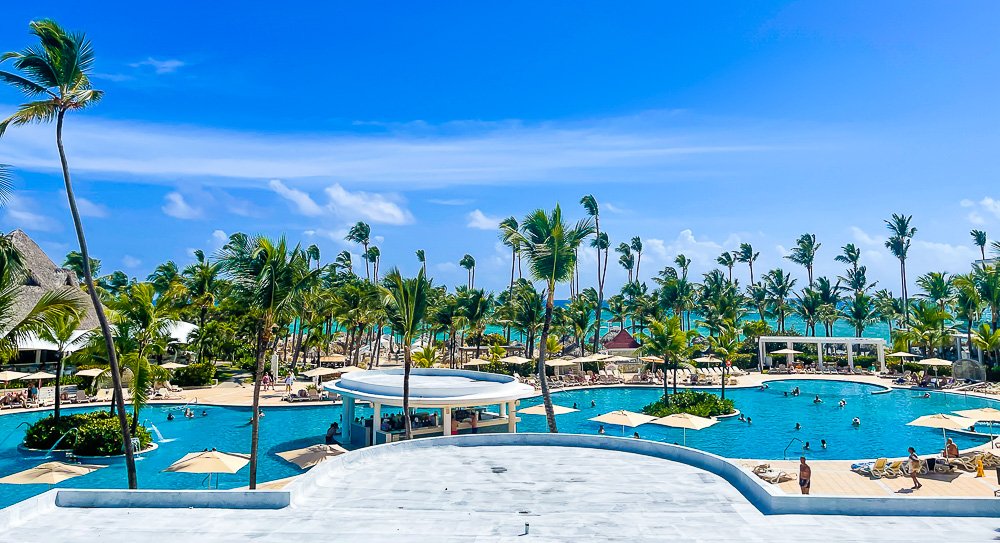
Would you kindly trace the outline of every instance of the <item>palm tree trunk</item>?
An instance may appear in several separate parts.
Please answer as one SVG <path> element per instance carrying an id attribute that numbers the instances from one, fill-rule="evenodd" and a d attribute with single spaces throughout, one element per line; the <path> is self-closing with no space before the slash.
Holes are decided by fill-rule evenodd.
<path id="1" fill-rule="evenodd" d="M 262 325 L 258 335 L 257 356 L 254 378 L 254 386 L 252 404 L 251 431 L 251 446 L 249 468 L 249 490 L 256 490 L 259 432 L 259 414 L 261 379 L 264 368 L 264 361 L 268 340 L 267 335 L 270 329 L 267 319 L 262 319 Z"/>
<path id="2" fill-rule="evenodd" d="M 555 286 L 554 282 L 549 281 L 544 321 L 539 346 L 539 357 L 537 367 L 541 388 L 548 426 L 550 433 L 558 433 L 552 402 L 547 382 L 545 361 L 546 357 L 546 345 L 553 314 L 554 304 L 554 294 Z"/>
<path id="3" fill-rule="evenodd" d="M 677 374 L 679 365 L 675 359 L 672 370 L 673 376 L 672 392 L 675 396 L 677 393 Z"/>
<path id="4" fill-rule="evenodd" d="M 121 431 L 129 489 L 138 488 L 134 456 L 125 407 L 119 366 L 111 329 L 94 285 L 89 253 L 84 231 L 73 188 L 67 159 L 62 140 L 62 133 L 65 110 L 60 110 L 57 119 L 56 137 L 64 181 L 64 185 L 81 253 L 85 283 L 98 320 L 108 353 L 108 357 L 114 392 L 113 404 L 117 404 L 117 417 Z"/>
<path id="5" fill-rule="evenodd" d="M 403 407 L 404 425 L 405 432 L 403 437 L 407 440 L 411 440 L 412 436 L 411 419 L 409 405 L 410 374 L 411 370 L 411 351 L 410 342 L 408 341 L 404 348 L 404 371 L 402 409 Z M 445 429 L 446 433 L 450 429 Z"/>
<path id="6" fill-rule="evenodd" d="M 668 394 L 668 381 L 666 372 L 668 365 L 667 367 L 668 360 L 665 354 L 663 358 L 664 374 L 663 387 L 663 391 L 664 399 Z M 655 364 L 653 364 L 653 370 L 655 375 Z"/>
<path id="7" fill-rule="evenodd" d="M 58 360 L 56 366 L 57 371 L 55 381 L 55 395 L 53 417 L 57 426 L 60 418 L 61 397 L 61 381 L 64 363 L 64 350 L 65 346 L 61 345 L 57 354 Z"/>
<path id="8" fill-rule="evenodd" d="M 727 367 L 725 361 L 724 361 L 721 368 L 722 372 L 721 387 L 721 399 L 725 401 L 726 381 L 726 369 Z"/>

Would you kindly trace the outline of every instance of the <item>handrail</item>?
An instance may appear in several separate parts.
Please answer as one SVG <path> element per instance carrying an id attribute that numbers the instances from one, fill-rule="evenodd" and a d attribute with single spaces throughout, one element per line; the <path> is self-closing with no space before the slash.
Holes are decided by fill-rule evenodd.
<path id="1" fill-rule="evenodd" d="M 800 439 L 796 438 L 792 438 L 791 440 L 785 448 L 783 452 L 783 459 L 787 460 L 787 451 L 793 442 L 798 441 L 801 443 L 803 442 Z"/>

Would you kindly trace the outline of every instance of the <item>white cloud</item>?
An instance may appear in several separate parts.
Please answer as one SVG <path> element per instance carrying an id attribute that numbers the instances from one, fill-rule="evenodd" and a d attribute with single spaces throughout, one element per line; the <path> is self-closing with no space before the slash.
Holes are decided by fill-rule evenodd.
<path id="1" fill-rule="evenodd" d="M 497 217 L 492 217 L 485 215 L 480 209 L 475 209 L 467 215 L 468 220 L 467 225 L 470 228 L 485 230 L 496 230 L 501 219 Z"/>
<path id="2" fill-rule="evenodd" d="M 186 62 L 176 59 L 171 59 L 159 60 L 148 56 L 145 60 L 129 64 L 132 68 L 139 68 L 147 66 L 151 67 L 156 74 L 167 74 L 176 72 L 180 68 L 185 66 Z"/>
<path id="3" fill-rule="evenodd" d="M 994 215 L 995 217 L 1000 218 L 1000 201 L 994 199 L 990 197 L 985 197 L 979 202 L 982 209 Z"/>
<path id="4" fill-rule="evenodd" d="M 274 179 L 269 182 L 269 187 L 280 196 L 292 203 L 300 214 L 313 217 L 323 215 L 323 208 L 319 205 L 305 192 L 287 186 L 280 180 Z"/>
<path id="5" fill-rule="evenodd" d="M 108 210 L 105 206 L 82 197 L 77 196 L 76 199 L 78 210 L 83 217 L 96 218 L 106 218 L 109 214 Z M 65 197 L 65 192 L 63 192 L 63 197 Z"/>
<path id="6" fill-rule="evenodd" d="M 698 240 L 691 229 L 681 230 L 673 241 L 667 242 L 661 239 L 651 238 L 644 240 L 644 255 L 649 254 L 655 257 L 657 264 L 661 263 L 666 264 L 671 262 L 679 254 L 683 254 L 692 260 L 692 266 L 700 270 L 713 268 L 716 264 L 716 259 L 723 250 L 723 245 L 708 239 Z"/>
<path id="7" fill-rule="evenodd" d="M 161 208 L 164 213 L 175 218 L 188 220 L 193 219 L 197 219 L 202 217 L 202 211 L 200 208 L 190 205 L 185 199 L 183 195 L 175 191 L 166 194 L 164 197 L 165 203 Z"/>
<path id="8" fill-rule="evenodd" d="M 969 199 L 962 199 L 960 202 L 960 206 L 963 207 L 974 207 L 976 203 Z"/>
<path id="9" fill-rule="evenodd" d="M 329 208 L 340 217 L 350 219 L 359 218 L 378 223 L 397 225 L 413 223 L 413 218 L 409 211 L 392 201 L 393 196 L 384 194 L 358 191 L 354 192 L 348 191 L 339 184 L 335 184 L 325 189 L 329 199 Z"/>
<path id="10" fill-rule="evenodd" d="M 449 206 L 463 206 L 472 203 L 472 199 L 459 199 L 432 199 L 426 200 L 430 203 L 438 205 Z"/>
<path id="11" fill-rule="evenodd" d="M 37 211 L 37 203 L 29 197 L 13 194 L 9 198 L 6 204 L 4 218 L 7 223 L 15 228 L 48 232 L 57 231 L 61 229 L 58 221 Z"/>
<path id="12" fill-rule="evenodd" d="M 883 247 L 885 240 L 876 236 L 870 235 L 862 229 L 856 226 L 851 226 L 850 230 L 855 241 L 863 245 L 870 247 Z"/>
<path id="13" fill-rule="evenodd" d="M 986 224 L 985 218 L 977 211 L 973 210 L 968 213 L 967 217 L 970 222 L 975 225 L 982 225 Z"/>
<path id="14" fill-rule="evenodd" d="M 142 261 L 135 257 L 126 254 L 122 258 L 121 262 L 125 268 L 135 268 L 141 265 Z"/>
<path id="15" fill-rule="evenodd" d="M 600 208 L 607 211 L 611 213 L 618 214 L 625 213 L 627 210 L 614 204 L 610 202 L 600 202 Z"/>

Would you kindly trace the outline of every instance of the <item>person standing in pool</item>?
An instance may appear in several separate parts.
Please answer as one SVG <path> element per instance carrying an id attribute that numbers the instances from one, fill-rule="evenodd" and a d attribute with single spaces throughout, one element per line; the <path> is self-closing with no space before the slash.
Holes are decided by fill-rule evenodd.
<path id="1" fill-rule="evenodd" d="M 811 467 L 806 462 L 806 458 L 804 456 L 800 457 L 799 476 L 799 484 L 802 495 L 807 495 L 810 493 L 811 481 Z"/>
<path id="2" fill-rule="evenodd" d="M 598 434 L 601 435 L 605 435 L 605 429 L 603 425 L 600 425 L 598 430 Z"/>

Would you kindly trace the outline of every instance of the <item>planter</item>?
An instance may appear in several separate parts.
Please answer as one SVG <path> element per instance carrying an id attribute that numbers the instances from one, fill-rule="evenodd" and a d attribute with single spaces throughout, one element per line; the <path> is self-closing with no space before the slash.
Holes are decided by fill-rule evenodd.
<path id="1" fill-rule="evenodd" d="M 95 464 L 111 464 L 125 461 L 124 460 L 124 454 L 118 454 L 120 455 L 98 456 L 88 456 L 78 455 L 74 457 L 82 463 Z M 148 447 L 140 451 L 136 451 L 135 455 L 138 456 L 152 452 L 158 449 L 158 445 L 153 441 Z"/>
<path id="2" fill-rule="evenodd" d="M 29 456 L 43 456 L 50 452 L 55 455 L 56 454 L 64 455 L 73 451 L 71 448 L 67 449 L 54 449 L 50 451 L 46 449 L 37 449 L 26 447 L 23 442 L 18 444 L 17 449 L 22 455 Z"/>

